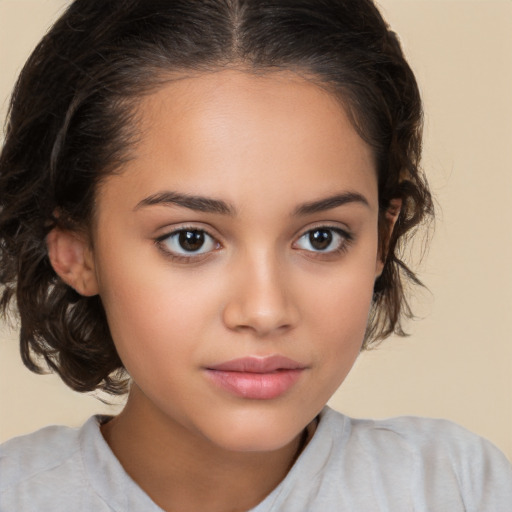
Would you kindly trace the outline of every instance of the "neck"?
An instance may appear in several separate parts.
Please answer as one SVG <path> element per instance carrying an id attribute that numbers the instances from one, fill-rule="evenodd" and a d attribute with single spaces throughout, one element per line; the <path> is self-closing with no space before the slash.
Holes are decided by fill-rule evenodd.
<path id="1" fill-rule="evenodd" d="M 140 390 L 134 385 L 125 408 L 121 414 L 102 427 L 103 436 L 130 477 L 166 512 L 178 511 L 183 512 L 202 510 L 232 512 L 248 510 L 262 501 L 284 478 L 313 433 L 314 427 L 307 429 L 285 446 L 277 450 L 265 452 L 235 452 L 223 449 L 207 439 L 192 432 L 155 409 L 149 401 L 145 400 Z"/>

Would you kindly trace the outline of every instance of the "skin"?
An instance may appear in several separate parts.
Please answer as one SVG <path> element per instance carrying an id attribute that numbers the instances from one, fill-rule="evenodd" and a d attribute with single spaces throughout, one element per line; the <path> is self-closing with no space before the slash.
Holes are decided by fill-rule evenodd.
<path id="1" fill-rule="evenodd" d="M 345 378 L 360 352 L 375 280 L 383 268 L 378 253 L 378 201 L 376 171 L 370 149 L 354 129 L 341 105 L 323 89 L 290 73 L 274 73 L 262 76 L 226 70 L 173 82 L 142 100 L 139 108 L 141 135 L 132 159 L 120 173 L 109 177 L 98 190 L 95 228 L 92 243 L 76 234 L 55 229 L 48 238 L 50 257 L 57 272 L 82 295 L 101 295 L 116 348 L 134 383 L 125 410 L 102 428 L 103 435 L 129 474 L 163 510 L 195 510 L 224 511 L 247 510 L 261 501 L 285 476 L 298 452 L 300 435 L 308 425 L 310 437 L 314 429 L 313 420 Z M 304 367 L 295 385 L 274 399 L 258 400 L 237 396 L 211 383 L 204 368 L 240 357 L 279 355 L 294 359 Z M 199 211 L 169 202 L 150 203 L 148 199 L 169 191 L 224 201 L 230 213 Z M 207 231 L 212 236 L 199 254 L 179 256 L 175 239 L 164 236 L 183 228 Z M 341 193 L 360 198 L 314 211 L 296 213 L 300 207 Z M 308 233 L 317 228 L 330 229 L 335 242 L 325 251 L 319 251 L 309 243 Z"/>

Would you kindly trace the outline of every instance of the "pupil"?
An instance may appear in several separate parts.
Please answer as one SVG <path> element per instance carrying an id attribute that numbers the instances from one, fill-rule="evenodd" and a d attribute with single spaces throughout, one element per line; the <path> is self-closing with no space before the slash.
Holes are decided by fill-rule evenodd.
<path id="1" fill-rule="evenodd" d="M 309 237 L 312 247 L 318 250 L 323 250 L 327 249 L 330 245 L 332 241 L 332 233 L 328 230 L 315 230 L 310 233 Z"/>
<path id="2" fill-rule="evenodd" d="M 182 231 L 179 235 L 179 243 L 182 248 L 187 251 L 193 252 L 199 250 L 203 245 L 205 240 L 204 233 L 200 231 Z"/>

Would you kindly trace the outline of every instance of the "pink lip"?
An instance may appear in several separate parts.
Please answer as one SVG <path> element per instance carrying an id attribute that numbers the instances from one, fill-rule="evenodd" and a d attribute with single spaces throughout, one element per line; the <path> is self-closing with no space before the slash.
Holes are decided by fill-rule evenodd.
<path id="1" fill-rule="evenodd" d="M 243 398 L 265 400 L 276 398 L 291 388 L 297 381 L 306 367 L 295 361 L 283 356 L 271 356 L 266 358 L 250 357 L 236 359 L 206 368 L 206 374 L 216 385 L 227 391 Z"/>

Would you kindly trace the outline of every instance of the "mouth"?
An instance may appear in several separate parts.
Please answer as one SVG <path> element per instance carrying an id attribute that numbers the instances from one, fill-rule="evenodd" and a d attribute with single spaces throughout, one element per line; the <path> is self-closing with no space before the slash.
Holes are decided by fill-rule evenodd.
<path id="1" fill-rule="evenodd" d="M 262 358 L 256 357 L 249 357 L 236 359 L 205 368 L 206 374 L 212 383 L 231 394 L 242 398 L 258 400 L 268 400 L 276 398 L 282 395 L 295 385 L 307 367 L 298 362 L 283 356 L 271 356 Z"/>

